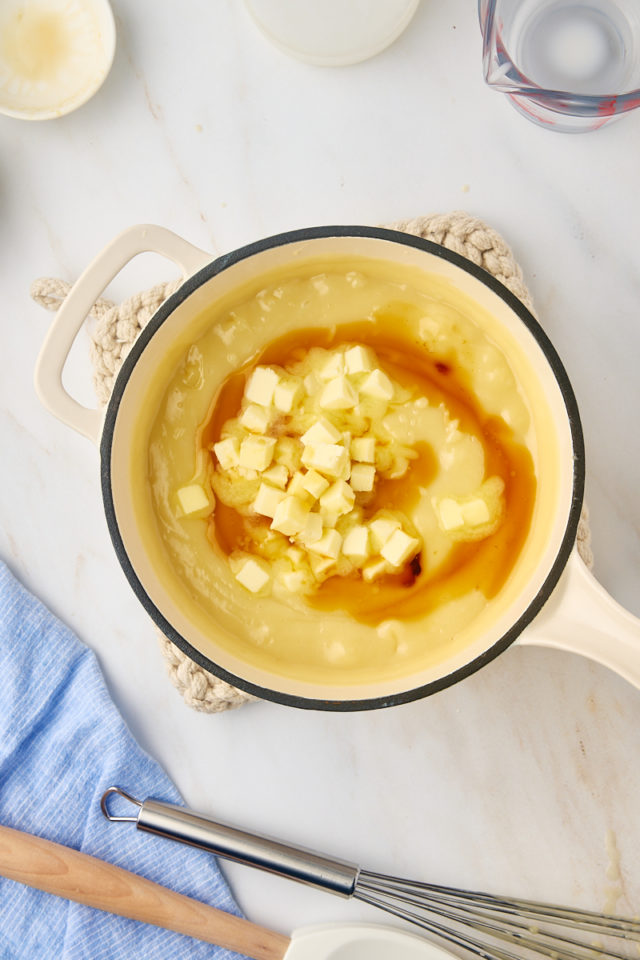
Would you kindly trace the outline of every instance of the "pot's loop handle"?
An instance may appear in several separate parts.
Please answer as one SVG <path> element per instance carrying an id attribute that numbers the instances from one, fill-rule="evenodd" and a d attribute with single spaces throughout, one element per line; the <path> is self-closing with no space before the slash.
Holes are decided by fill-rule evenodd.
<path id="1" fill-rule="evenodd" d="M 211 255 L 194 246 L 169 230 L 156 225 L 138 225 L 128 229 L 115 238 L 91 263 L 75 283 L 58 311 L 43 343 L 35 368 L 35 388 L 41 402 L 56 417 L 97 444 L 100 436 L 102 416 L 101 410 L 84 407 L 67 392 L 62 381 L 62 373 L 73 343 L 93 305 L 105 288 L 128 262 L 141 253 L 154 252 L 164 256 L 178 265 L 186 278 L 210 261 Z"/>
<path id="2" fill-rule="evenodd" d="M 640 620 L 617 603 L 595 579 L 575 548 L 557 586 L 541 612 L 519 637 L 517 643 L 559 648 L 583 655 L 613 670 L 640 689 Z"/>

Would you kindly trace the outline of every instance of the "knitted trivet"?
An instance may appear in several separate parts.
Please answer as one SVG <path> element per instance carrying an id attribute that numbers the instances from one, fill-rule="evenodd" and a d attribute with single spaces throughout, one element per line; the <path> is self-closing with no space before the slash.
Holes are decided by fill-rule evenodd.
<path id="1" fill-rule="evenodd" d="M 390 227 L 430 240 L 458 253 L 495 276 L 533 312 L 532 300 L 523 279 L 521 269 L 501 236 L 481 221 L 463 212 L 455 212 L 448 214 L 437 214 L 394 223 Z M 109 399 L 118 370 L 139 333 L 162 303 L 180 286 L 182 280 L 158 284 L 149 290 L 136 294 L 118 305 L 101 298 L 92 307 L 91 315 L 96 322 L 92 331 L 91 356 L 94 368 L 94 385 L 99 402 L 104 405 Z M 255 698 L 220 680 L 193 662 L 165 637 L 159 633 L 161 648 L 166 660 L 171 680 L 182 695 L 187 705 L 198 711 L 213 713 L 237 707 Z M 71 288 L 71 284 L 54 278 L 42 278 L 34 282 L 31 289 L 32 298 L 47 309 L 57 310 Z M 593 564 L 587 510 L 584 506 L 577 534 L 577 544 L 580 555 L 590 568 Z"/>

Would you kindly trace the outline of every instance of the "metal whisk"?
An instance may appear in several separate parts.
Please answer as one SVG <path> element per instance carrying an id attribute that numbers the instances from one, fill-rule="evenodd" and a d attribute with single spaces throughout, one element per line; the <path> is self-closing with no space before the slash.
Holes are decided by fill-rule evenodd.
<path id="1" fill-rule="evenodd" d="M 134 822 L 138 829 L 204 849 L 218 856 L 348 898 L 353 898 L 377 907 L 485 960 L 522 960 L 527 957 L 540 956 L 555 960 L 594 960 L 608 958 L 628 960 L 627 955 L 609 947 L 612 937 L 640 944 L 640 921 L 522 899 L 503 897 L 392 877 L 363 870 L 357 865 L 254 834 L 220 823 L 181 807 L 152 800 L 138 801 L 119 787 L 109 787 L 100 800 L 103 813 L 111 822 Z M 132 816 L 115 815 L 110 808 L 110 799 L 114 794 L 135 805 L 137 812 Z"/>

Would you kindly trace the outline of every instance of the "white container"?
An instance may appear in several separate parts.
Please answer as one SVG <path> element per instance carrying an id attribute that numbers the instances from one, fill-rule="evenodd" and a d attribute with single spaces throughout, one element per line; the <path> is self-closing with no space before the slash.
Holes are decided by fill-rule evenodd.
<path id="1" fill-rule="evenodd" d="M 0 112 L 20 119 L 39 120 L 62 116 L 78 108 L 94 95 L 107 77 L 114 57 L 116 38 L 114 18 L 108 0 L 10 0 L 2 0 L 0 7 Z"/>
<path id="2" fill-rule="evenodd" d="M 419 5 L 419 0 L 324 0 L 320 3 L 315 0 L 245 0 L 246 7 L 263 34 L 276 46 L 290 56 L 318 66 L 343 66 L 363 61 L 378 54 L 396 40 L 406 28 Z"/>

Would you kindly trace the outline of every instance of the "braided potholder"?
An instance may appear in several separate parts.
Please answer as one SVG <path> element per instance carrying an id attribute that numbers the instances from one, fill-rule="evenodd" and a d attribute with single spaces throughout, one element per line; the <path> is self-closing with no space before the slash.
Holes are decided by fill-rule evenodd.
<path id="1" fill-rule="evenodd" d="M 448 214 L 435 214 L 394 223 L 390 227 L 437 243 L 463 256 L 492 274 L 533 312 L 532 298 L 524 282 L 521 269 L 502 237 L 480 220 L 463 212 L 455 212 Z M 91 355 L 94 371 L 94 384 L 99 403 L 106 404 L 110 396 L 118 370 L 138 335 L 158 308 L 183 282 L 178 280 L 159 284 L 148 290 L 138 293 L 119 304 L 103 299 L 96 301 L 91 312 L 95 325 L 91 335 Z M 162 634 L 158 633 L 161 647 L 171 679 L 189 707 L 202 712 L 215 713 L 237 707 L 255 698 L 231 686 L 197 665 Z M 31 294 L 36 302 L 50 310 L 57 310 L 71 288 L 71 283 L 53 278 L 43 278 L 33 282 Z M 578 551 L 588 567 L 593 566 L 587 510 L 584 506 L 577 534 Z"/>

